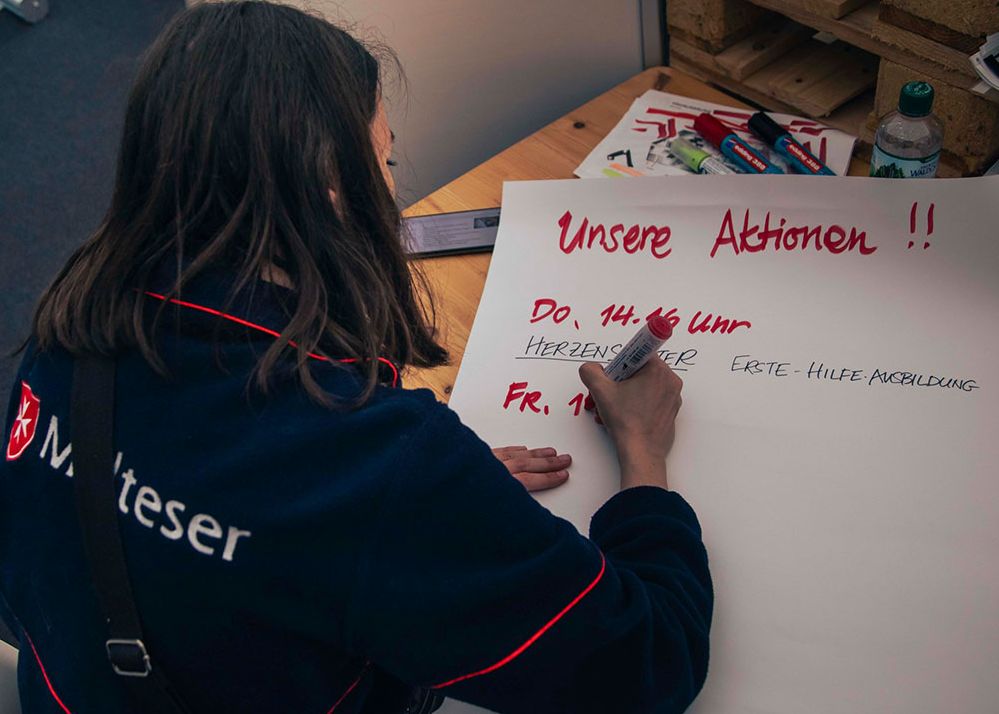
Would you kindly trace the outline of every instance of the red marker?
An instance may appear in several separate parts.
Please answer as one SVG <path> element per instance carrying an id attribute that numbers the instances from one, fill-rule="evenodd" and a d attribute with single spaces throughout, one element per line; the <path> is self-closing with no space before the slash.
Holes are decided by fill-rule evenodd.
<path id="1" fill-rule="evenodd" d="M 659 348 L 673 333 L 668 318 L 658 315 L 648 320 L 637 333 L 620 351 L 615 358 L 604 370 L 606 375 L 614 381 L 622 381 L 633 375 L 637 371 L 655 354 Z"/>
<path id="2" fill-rule="evenodd" d="M 782 170 L 771 164 L 751 147 L 740 139 L 735 133 L 710 114 L 702 113 L 694 120 L 694 129 L 721 150 L 723 154 L 745 172 L 763 174 L 783 174 Z"/>

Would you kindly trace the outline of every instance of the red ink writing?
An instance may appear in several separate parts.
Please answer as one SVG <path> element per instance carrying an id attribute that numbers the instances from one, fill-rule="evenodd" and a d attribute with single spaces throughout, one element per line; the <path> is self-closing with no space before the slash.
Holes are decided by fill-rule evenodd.
<path id="1" fill-rule="evenodd" d="M 606 326 L 611 322 L 617 322 L 624 325 L 635 323 L 640 323 L 639 319 L 634 318 L 635 309 L 633 305 L 627 306 L 626 310 L 624 305 L 619 305 L 612 304 L 600 312 L 602 319 L 602 326 Z"/>
<path id="2" fill-rule="evenodd" d="M 720 315 L 715 316 L 711 312 L 702 316 L 702 312 L 699 309 L 690 320 L 688 324 L 688 333 L 695 334 L 708 332 L 713 333 L 730 334 L 740 327 L 748 329 L 752 327 L 750 321 L 727 318 Z"/>
<path id="3" fill-rule="evenodd" d="M 911 207 L 909 218 L 909 230 L 910 234 L 915 234 L 917 230 L 917 216 L 918 202 L 914 202 Z M 931 203 L 927 211 L 927 229 L 926 234 L 927 238 L 934 233 L 934 214 L 935 204 Z M 923 250 L 927 249 L 930 245 L 929 241 L 925 241 L 923 245 Z M 914 241 L 908 241 L 908 249 L 913 249 Z"/>
<path id="4" fill-rule="evenodd" d="M 544 405 L 539 407 L 538 403 L 542 396 L 541 390 L 536 390 L 528 391 L 528 382 L 513 382 L 509 385 L 507 394 L 502 407 L 506 409 L 519 400 L 519 404 L 515 404 L 521 413 L 528 409 L 536 413 L 543 412 L 548 415 L 548 407 Z"/>
<path id="5" fill-rule="evenodd" d="M 572 416 L 579 416 L 582 410 L 592 411 L 595 407 L 595 403 L 591 395 L 582 393 L 578 393 L 570 399 L 568 403 L 569 407 L 573 407 Z"/>
<path id="6" fill-rule="evenodd" d="M 530 323 L 536 323 L 550 316 L 555 323 L 559 324 L 565 320 L 569 315 L 571 311 L 570 306 L 559 306 L 555 300 L 548 298 L 540 298 L 535 301 Z"/>
<path id="7" fill-rule="evenodd" d="M 654 317 L 663 317 L 667 319 L 671 329 L 673 329 L 680 323 L 680 318 L 677 314 L 677 308 L 671 308 L 666 312 L 662 307 L 658 307 L 645 317 L 646 320 L 650 320 Z"/>
<path id="8" fill-rule="evenodd" d="M 571 229 L 573 216 L 570 211 L 566 211 L 558 221 L 560 229 L 559 248 L 567 255 L 577 251 L 598 250 L 611 254 L 620 250 L 629 254 L 635 254 L 647 250 L 657 259 L 666 258 L 672 251 L 670 245 L 671 231 L 668 226 L 646 225 L 634 224 L 627 227 L 622 223 L 615 224 L 609 227 L 598 223 L 591 224 L 587 217 L 583 218 L 573 233 Z"/>
<path id="9" fill-rule="evenodd" d="M 673 330 L 687 317 L 679 315 L 678 308 L 658 306 L 643 316 L 644 309 L 637 307 L 633 304 L 611 303 L 599 311 L 599 327 L 604 328 L 624 327 L 631 328 L 654 317 L 665 318 Z M 696 311 L 688 321 L 687 330 L 690 334 L 711 334 L 728 335 L 740 328 L 748 329 L 753 325 L 750 321 L 722 315 L 701 309 Z M 535 298 L 529 322 L 533 324 L 548 320 L 557 325 L 570 322 L 577 331 L 582 329 L 578 319 L 570 319 L 574 313 L 571 307 L 553 298 Z M 568 345 L 577 345 L 578 349 L 570 356 L 604 359 L 606 349 L 593 342 L 563 340 L 559 342 L 546 342 L 546 349 L 553 350 L 552 355 L 560 355 Z"/>
<path id="10" fill-rule="evenodd" d="M 820 252 L 824 249 L 833 254 L 857 250 L 863 255 L 871 255 L 878 247 L 868 245 L 866 232 L 850 226 L 848 235 L 845 228 L 839 225 L 788 225 L 788 220 L 784 217 L 772 221 L 772 214 L 767 210 L 762 224 L 750 221 L 751 214 L 749 210 L 745 211 L 741 230 L 736 231 L 731 208 L 725 214 L 710 254 L 713 259 L 720 248 L 730 247 L 734 255 L 760 252 L 769 249 L 773 251 L 813 250 Z"/>

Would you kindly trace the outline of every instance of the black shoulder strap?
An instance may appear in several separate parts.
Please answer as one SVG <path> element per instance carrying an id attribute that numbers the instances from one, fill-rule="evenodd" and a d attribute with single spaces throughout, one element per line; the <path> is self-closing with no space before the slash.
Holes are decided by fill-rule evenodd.
<path id="1" fill-rule="evenodd" d="M 107 626 L 106 650 L 112 667 L 129 693 L 137 710 L 145 714 L 184 714 L 188 711 L 160 668 L 154 665 L 144 643 L 141 626 L 128 575 L 118 523 L 117 499 L 114 484 L 113 423 L 115 364 L 112 359 L 94 355 L 85 355 L 75 359 L 71 401 L 71 430 L 75 501 L 82 532 L 84 548 L 98 598 Z"/>

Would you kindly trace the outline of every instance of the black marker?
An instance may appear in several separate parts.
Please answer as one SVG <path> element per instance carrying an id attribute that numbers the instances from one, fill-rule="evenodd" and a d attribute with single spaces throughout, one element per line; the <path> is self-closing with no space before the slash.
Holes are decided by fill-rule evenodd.
<path id="1" fill-rule="evenodd" d="M 787 130 L 763 112 L 758 112 L 749 119 L 748 126 L 753 133 L 767 144 L 771 146 L 788 161 L 793 168 L 800 173 L 814 175 L 836 175 L 831 170 L 793 138 Z"/>

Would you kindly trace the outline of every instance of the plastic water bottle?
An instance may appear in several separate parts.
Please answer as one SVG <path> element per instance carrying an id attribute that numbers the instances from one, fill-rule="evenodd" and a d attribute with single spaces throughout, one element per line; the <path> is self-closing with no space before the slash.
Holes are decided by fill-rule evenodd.
<path id="1" fill-rule="evenodd" d="M 882 119 L 877 129 L 870 170 L 870 176 L 893 178 L 931 178 L 936 175 L 943 136 L 943 126 L 939 119 L 931 113 L 934 96 L 933 86 L 925 82 L 913 81 L 905 84 L 901 89 L 897 111 L 891 112 Z"/>

